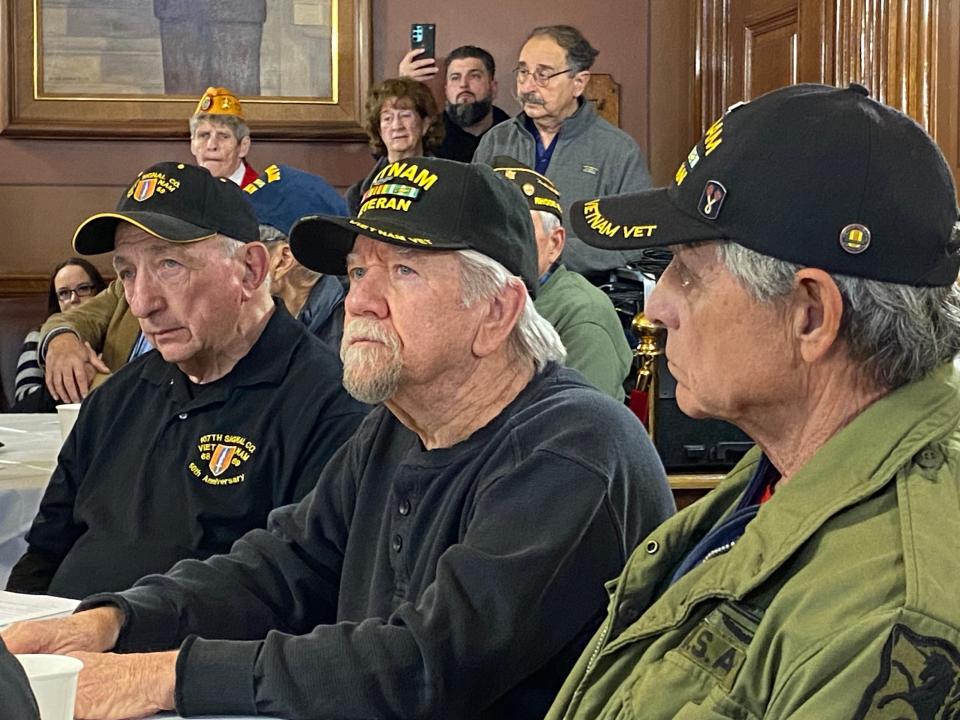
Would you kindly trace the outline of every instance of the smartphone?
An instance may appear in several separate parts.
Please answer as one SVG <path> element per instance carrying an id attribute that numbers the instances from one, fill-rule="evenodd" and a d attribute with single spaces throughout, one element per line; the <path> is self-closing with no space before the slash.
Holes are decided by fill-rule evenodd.
<path id="1" fill-rule="evenodd" d="M 435 24 L 431 23 L 412 23 L 410 31 L 410 37 L 411 49 L 424 48 L 424 52 L 415 59 L 435 58 Z"/>

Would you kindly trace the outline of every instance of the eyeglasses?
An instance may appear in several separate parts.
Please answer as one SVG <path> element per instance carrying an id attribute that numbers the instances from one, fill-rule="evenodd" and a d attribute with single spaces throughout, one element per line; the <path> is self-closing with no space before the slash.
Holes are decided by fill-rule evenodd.
<path id="1" fill-rule="evenodd" d="M 74 294 L 79 298 L 83 298 L 88 297 L 94 294 L 94 285 L 90 283 L 82 283 L 73 288 L 62 288 L 56 291 L 56 297 L 61 302 L 67 302 L 71 300 Z"/>
<path id="2" fill-rule="evenodd" d="M 532 72 L 526 68 L 522 67 L 518 67 L 512 70 L 518 84 L 524 83 L 528 77 L 532 77 L 536 85 L 541 87 L 545 87 L 553 77 L 566 73 L 571 72 L 574 68 L 568 68 L 557 71 L 551 73 L 544 69 L 538 69 Z"/>

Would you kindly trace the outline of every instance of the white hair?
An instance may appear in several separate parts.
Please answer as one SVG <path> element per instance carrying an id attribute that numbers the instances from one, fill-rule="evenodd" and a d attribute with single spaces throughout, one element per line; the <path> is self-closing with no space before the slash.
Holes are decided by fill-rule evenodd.
<path id="1" fill-rule="evenodd" d="M 259 238 L 272 254 L 274 248 L 281 242 L 289 244 L 289 237 L 272 225 L 259 224 Z M 287 273 L 289 280 L 299 284 L 314 284 L 321 278 L 321 273 L 307 268 L 298 261 Z M 268 272 L 267 280 L 272 286 L 272 281 Z"/>
<path id="2" fill-rule="evenodd" d="M 551 234 L 555 229 L 563 227 L 560 219 L 555 214 L 541 210 L 534 210 L 533 212 L 537 214 L 540 219 L 542 228 L 545 234 Z"/>
<path id="3" fill-rule="evenodd" d="M 235 137 L 238 143 L 250 135 L 249 127 L 245 121 L 234 115 L 201 112 L 197 113 L 190 117 L 188 122 L 191 140 L 195 137 L 198 126 L 201 122 L 206 121 L 212 124 L 227 127 Z"/>
<path id="4" fill-rule="evenodd" d="M 839 274 L 830 274 L 844 299 L 840 335 L 847 345 L 852 359 L 863 364 L 871 379 L 881 388 L 892 389 L 921 378 L 939 366 L 952 360 L 960 351 L 960 289 L 955 282 L 949 286 L 921 287 L 885 282 Z M 717 246 L 717 258 L 749 294 L 761 302 L 778 302 L 795 288 L 795 275 L 802 266 L 763 255 L 733 242 L 719 242 Z"/>
<path id="5" fill-rule="evenodd" d="M 222 234 L 217 234 L 216 237 L 220 239 L 225 256 L 229 258 L 234 258 L 244 246 L 244 242 L 234 239 Z"/>
<path id="6" fill-rule="evenodd" d="M 564 362 L 566 351 L 560 338 L 553 326 L 538 313 L 529 295 L 525 291 L 525 304 L 520 316 L 508 339 L 508 344 L 516 359 L 531 361 L 539 373 L 549 361 Z M 471 250 L 458 250 L 461 265 L 462 303 L 466 308 L 480 300 L 494 297 L 512 283 L 522 283 L 521 279 L 511 273 L 500 263 L 479 252 Z"/>

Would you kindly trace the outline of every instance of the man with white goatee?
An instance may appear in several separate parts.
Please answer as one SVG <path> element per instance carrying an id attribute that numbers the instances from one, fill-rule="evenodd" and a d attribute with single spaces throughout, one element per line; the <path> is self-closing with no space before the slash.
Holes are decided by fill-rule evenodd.
<path id="1" fill-rule="evenodd" d="M 387 165 L 368 190 L 357 217 L 312 216 L 291 228 L 291 246 L 300 263 L 316 271 L 349 276 L 342 354 L 345 386 L 357 399 L 380 404 L 324 470 L 313 493 L 297 505 L 274 512 L 267 530 L 247 534 L 228 553 L 204 562 L 181 563 L 164 576 L 148 577 L 126 592 L 89 597 L 73 617 L 15 627 L 4 634 L 15 651 L 84 651 L 78 705 L 84 718 L 111 717 L 109 707 L 122 707 L 123 717 L 174 708 L 183 715 L 264 714 L 286 717 L 540 718 L 607 605 L 602 582 L 616 573 L 639 538 L 674 511 L 659 459 L 641 425 L 628 410 L 559 365 L 565 352 L 552 326 L 537 314 L 530 297 L 537 289 L 537 254 L 529 211 L 520 190 L 484 166 L 413 157 Z M 93 689 L 101 676 L 112 694 L 99 705 Z"/>

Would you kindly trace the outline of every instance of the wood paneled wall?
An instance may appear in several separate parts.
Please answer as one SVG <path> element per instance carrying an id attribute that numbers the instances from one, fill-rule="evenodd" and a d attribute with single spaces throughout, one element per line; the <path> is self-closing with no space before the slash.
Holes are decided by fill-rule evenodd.
<path id="1" fill-rule="evenodd" d="M 485 6 L 466 0 L 419 0 L 415 3 L 392 0 L 372 0 L 372 74 L 374 81 L 393 75 L 408 45 L 410 22 L 436 22 L 439 55 L 461 44 L 476 44 L 489 50 L 497 61 L 500 90 L 497 103 L 509 113 L 517 112 L 511 73 L 523 38 L 536 25 L 566 23 L 577 26 L 600 51 L 594 70 L 612 75 L 621 88 L 621 125 L 650 155 L 655 177 L 665 182 L 689 141 L 689 121 L 673 122 L 675 111 L 686 115 L 688 103 L 686 84 L 691 46 L 686 29 L 692 17 L 685 9 L 687 0 L 609 0 L 601 7 L 578 0 L 534 0 L 530 2 Z M 139 169 L 161 160 L 190 161 L 184 123 L 183 136 L 165 141 L 88 141 L 0 138 L 0 221 L 5 227 L 0 249 L 0 294 L 12 288 L 41 287 L 49 268 L 70 252 L 69 241 L 76 226 L 86 215 L 113 206 L 121 190 Z M 372 164 L 365 142 L 269 142 L 257 139 L 255 126 L 251 161 L 259 168 L 278 161 L 321 174 L 341 190 L 366 174 Z M 667 113 L 658 113 L 649 106 L 651 36 L 665 59 L 656 59 L 662 71 L 652 80 L 667 99 Z M 679 37 L 650 32 L 652 5 L 663 27 L 678 28 Z M 103 258 L 97 265 L 108 269 L 110 260 Z M 656 140 L 657 133 L 668 139 L 665 144 Z"/>
<path id="2" fill-rule="evenodd" d="M 602 8 L 575 0 L 558 0 L 497 6 L 495 13 L 477 13 L 477 4 L 459 0 L 421 0 L 415 4 L 373 0 L 373 79 L 391 76 L 406 47 L 410 22 L 436 22 L 440 55 L 459 44 L 475 43 L 490 50 L 498 62 L 499 104 L 511 113 L 516 111 L 510 73 L 524 35 L 537 24 L 566 23 L 577 25 L 601 52 L 594 70 L 611 74 L 621 87 L 622 126 L 644 148 L 656 184 L 668 183 L 677 165 L 709 124 L 734 102 L 790 82 L 863 83 L 878 97 L 912 114 L 937 140 L 958 177 L 960 173 L 960 91 L 960 0 L 612 0 Z M 0 137 L 0 219 L 5 227 L 0 247 L 0 293 L 39 282 L 69 248 L 69 239 L 77 223 L 88 214 L 112 205 L 119 191 L 137 169 L 162 159 L 191 160 L 184 136 L 166 141 L 89 141 L 12 139 Z M 319 173 L 343 189 L 368 171 L 371 161 L 364 143 L 273 142 L 255 141 L 251 158 L 258 167 L 279 161 Z"/>
<path id="3" fill-rule="evenodd" d="M 693 96 L 700 133 L 733 102 L 750 99 L 776 87 L 799 82 L 818 82 L 842 86 L 854 82 L 868 87 L 874 97 L 909 114 L 938 141 L 954 171 L 954 178 L 960 177 L 960 143 L 958 139 L 958 82 L 960 78 L 960 0 L 698 0 L 694 51 L 698 68 Z"/>

